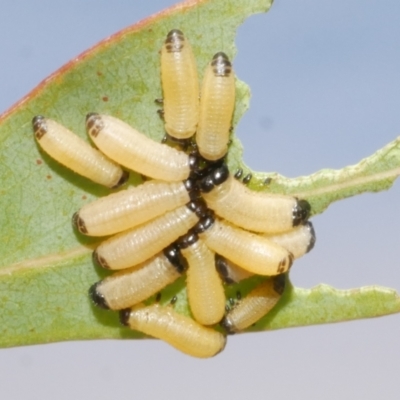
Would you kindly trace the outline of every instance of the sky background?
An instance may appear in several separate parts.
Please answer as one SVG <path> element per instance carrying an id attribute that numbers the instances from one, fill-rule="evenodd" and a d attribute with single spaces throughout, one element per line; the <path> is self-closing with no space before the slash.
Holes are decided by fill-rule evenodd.
<path id="1" fill-rule="evenodd" d="M 400 133 L 399 97 L 400 93 L 400 1 L 355 0 L 343 3 L 311 0 L 276 0 L 269 13 L 253 16 L 240 27 L 237 38 L 238 53 L 233 65 L 238 76 L 252 87 L 251 107 L 236 129 L 245 147 L 244 160 L 253 170 L 276 171 L 290 177 L 309 174 L 323 168 L 340 168 L 357 162 L 396 138 Z M 227 349 L 214 359 L 198 360 L 184 355 L 160 341 L 100 341 L 63 343 L 0 350 L 0 385 L 2 398 L 9 400 L 20 399 L 145 399 L 165 397 L 172 399 L 287 399 L 295 396 L 301 399 L 394 399 L 399 397 L 400 314 L 376 319 L 229 337 Z M 138 1 L 72 0 L 16 0 L 12 2 L 0 0 L 0 113 L 6 110 L 52 72 L 80 53 L 111 34 L 175 3 L 167 0 Z M 349 288 L 377 284 L 400 289 L 400 277 L 398 252 L 400 239 L 400 186 L 397 182 L 389 192 L 366 194 L 333 204 L 324 214 L 313 219 L 317 235 L 317 247 L 308 255 L 296 263 L 290 275 L 296 286 L 310 287 L 323 282 L 339 288 Z"/>

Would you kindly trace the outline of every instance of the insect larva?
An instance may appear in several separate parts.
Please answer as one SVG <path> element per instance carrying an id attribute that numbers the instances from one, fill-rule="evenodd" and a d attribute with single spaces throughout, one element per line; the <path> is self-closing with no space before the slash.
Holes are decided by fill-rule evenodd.
<path id="1" fill-rule="evenodd" d="M 241 331 L 251 326 L 264 316 L 275 306 L 282 295 L 285 285 L 285 275 L 278 275 L 280 276 L 273 277 L 258 285 L 245 297 L 236 304 L 227 314 L 222 321 L 221 324 L 226 330 L 230 334 Z"/>
<path id="2" fill-rule="evenodd" d="M 175 241 L 196 224 L 204 213 L 205 205 L 200 201 L 192 201 L 186 205 L 166 213 L 146 223 L 134 228 L 116 235 L 102 242 L 93 253 L 93 260 L 103 267 L 114 270 L 129 268 L 147 260 Z"/>
<path id="3" fill-rule="evenodd" d="M 189 179 L 183 182 L 148 181 L 134 188 L 132 188 L 100 198 L 95 201 L 84 206 L 73 216 L 73 224 L 81 233 L 93 236 L 103 236 L 117 233 L 139 225 L 187 203 L 192 199 L 197 197 L 193 181 Z"/>
<path id="4" fill-rule="evenodd" d="M 180 30 L 174 29 L 168 33 L 164 44 L 161 51 L 161 79 L 163 91 L 163 96 L 165 128 L 166 132 L 174 138 L 181 139 L 186 139 L 190 137 L 195 133 L 199 116 L 199 87 L 196 63 L 195 58 L 189 43 Z"/>
<path id="5" fill-rule="evenodd" d="M 265 237 L 289 251 L 293 256 L 294 259 L 301 257 L 312 249 L 316 241 L 314 229 L 310 221 L 307 222 L 287 232 L 278 234 L 261 234 Z M 216 268 L 224 282 L 228 284 L 236 283 L 255 275 L 249 272 L 221 256 L 216 254 Z"/>
<path id="6" fill-rule="evenodd" d="M 182 255 L 186 258 L 188 265 L 186 284 L 187 288 L 188 301 L 193 315 L 196 320 L 203 325 L 212 325 L 220 322 L 224 315 L 225 307 L 225 295 L 222 282 L 215 267 L 215 255 L 194 232 L 191 232 L 179 239 L 178 244 L 181 250 Z"/>
<path id="7" fill-rule="evenodd" d="M 129 176 L 128 172 L 124 171 L 117 165 L 97 150 L 92 147 L 85 141 L 63 126 L 54 121 L 41 116 L 35 116 L 32 121 L 35 137 L 41 148 L 54 159 L 63 165 L 77 173 L 95 182 L 108 187 L 113 188 L 117 187 L 125 183 Z"/>
<path id="8" fill-rule="evenodd" d="M 263 237 L 243 230 L 235 227 L 222 220 L 218 220 L 211 216 L 207 216 L 200 221 L 194 229 L 203 238 L 210 249 L 235 263 L 241 267 L 255 274 L 270 276 L 280 274 L 287 271 L 291 267 L 293 259 L 292 254 L 282 247 Z"/>
<path id="9" fill-rule="evenodd" d="M 199 186 L 204 192 L 203 196 L 207 203 L 208 207 L 215 211 L 217 215 L 244 229 L 256 232 L 275 233 L 287 231 L 300 224 L 308 218 L 310 210 L 310 204 L 305 200 L 300 200 L 294 197 L 284 195 L 254 192 L 239 182 L 233 177 L 228 175 L 226 166 L 222 166 L 203 179 Z M 221 178 L 226 176 L 225 181 Z"/>
<path id="10" fill-rule="evenodd" d="M 171 245 L 161 253 L 131 270 L 126 270 L 112 275 L 98 282 L 91 287 L 89 291 L 91 297 L 96 305 L 106 309 L 119 310 L 127 308 L 145 300 L 158 292 L 166 286 L 176 280 L 186 268 L 187 263 L 178 250 L 177 246 Z"/>
<path id="11" fill-rule="evenodd" d="M 220 352 L 224 349 L 227 337 L 211 328 L 205 327 L 188 317 L 178 313 L 170 306 L 162 306 L 158 304 L 154 304 L 146 307 L 142 304 L 129 309 L 121 311 L 120 317 L 122 324 L 127 326 L 132 329 L 140 331 L 146 334 L 163 340 L 184 353 L 195 357 L 204 358 L 212 357 Z"/>
<path id="12" fill-rule="evenodd" d="M 215 54 L 211 62 L 207 67 L 204 75 L 201 93 L 200 111 L 198 128 L 196 134 L 196 140 L 200 154 L 206 159 L 213 161 L 224 157 L 227 152 L 231 124 L 235 103 L 235 76 L 229 59 L 225 53 L 220 52 Z"/>
<path id="13" fill-rule="evenodd" d="M 296 259 L 301 257 L 305 254 L 312 250 L 314 246 L 316 241 L 316 237 L 314 229 L 312 223 L 309 221 L 307 221 L 287 232 L 282 233 L 278 234 L 265 234 L 261 235 L 275 243 L 283 247 L 293 254 L 293 257 Z"/>
<path id="14" fill-rule="evenodd" d="M 190 156 L 178 150 L 161 143 L 158 143 L 147 137 L 119 119 L 109 116 L 92 113 L 87 115 L 86 124 L 89 135 L 98 148 L 109 157 L 126 167 L 151 178 L 169 181 L 181 181 L 187 179 L 190 173 Z"/>

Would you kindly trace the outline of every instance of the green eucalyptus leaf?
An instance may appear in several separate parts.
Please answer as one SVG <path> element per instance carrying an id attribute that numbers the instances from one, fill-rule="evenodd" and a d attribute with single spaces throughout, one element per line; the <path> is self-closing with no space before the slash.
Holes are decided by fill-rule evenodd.
<path id="1" fill-rule="evenodd" d="M 163 122 L 157 117 L 154 99 L 161 97 L 159 62 L 159 50 L 167 32 L 175 27 L 181 29 L 190 40 L 201 72 L 215 52 L 223 49 L 232 59 L 235 54 L 234 40 L 237 27 L 251 14 L 268 11 L 273 0 L 199 0 L 184 2 L 114 35 L 72 61 L 51 76 L 0 118 L 0 146 L 2 158 L 0 172 L 0 224 L 1 228 L 0 257 L 0 347 L 78 339 L 142 337 L 119 325 L 117 313 L 100 310 L 91 305 L 87 294 L 88 288 L 106 274 L 93 266 L 90 253 L 98 240 L 74 234 L 70 222 L 72 214 L 84 204 L 110 192 L 65 169 L 41 152 L 34 141 L 31 124 L 32 117 L 39 114 L 55 119 L 87 140 L 84 125 L 85 114 L 92 111 L 114 115 L 122 119 L 158 142 L 163 137 Z M 314 214 L 320 213 L 333 201 L 367 191 L 386 190 L 400 172 L 399 142 L 395 141 L 356 166 L 337 171 L 323 170 L 309 177 L 288 179 L 276 174 L 255 174 L 252 189 L 295 194 L 311 201 Z M 383 288 L 363 289 L 347 292 L 320 286 L 311 290 L 289 288 L 275 310 L 251 329 L 263 330 L 368 317 L 400 311 L 398 295 Z M 188 314 L 184 279 L 163 290 L 163 302 L 167 303 L 176 294 L 178 311 Z M 238 82 L 235 124 L 248 107 L 250 92 L 245 84 Z M 234 137 L 228 159 L 231 170 L 243 166 L 241 144 Z M 245 294 L 257 280 L 250 280 L 228 290 L 228 295 L 238 288 Z M 140 176 L 131 174 L 130 185 L 140 183 Z M 272 178 L 268 186 L 262 183 L 266 177 Z"/>

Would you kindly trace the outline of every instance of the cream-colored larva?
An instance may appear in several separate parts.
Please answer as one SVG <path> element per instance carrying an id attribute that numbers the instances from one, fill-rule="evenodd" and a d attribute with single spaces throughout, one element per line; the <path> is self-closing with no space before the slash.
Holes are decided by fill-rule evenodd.
<path id="1" fill-rule="evenodd" d="M 155 256 L 151 259 L 139 265 L 135 268 L 118 272 L 98 282 L 91 287 L 89 291 L 91 297 L 95 304 L 100 307 L 113 310 L 121 310 L 132 306 L 149 298 L 177 279 L 186 268 L 187 264 L 185 259 L 181 255 L 176 245 L 170 245 L 162 252 Z"/>
<path id="2" fill-rule="evenodd" d="M 201 238 L 203 238 L 210 249 L 235 263 L 241 267 L 255 274 L 271 276 L 280 274 L 285 272 L 291 267 L 293 260 L 292 254 L 282 247 L 259 235 L 242 230 L 231 225 L 225 221 L 216 219 L 212 215 L 202 219 L 194 228 Z"/>
<path id="3" fill-rule="evenodd" d="M 186 282 L 188 299 L 191 311 L 196 321 L 204 325 L 212 325 L 220 322 L 224 315 L 226 299 L 222 282 L 220 277 L 215 267 L 215 255 L 198 236 L 195 232 L 190 232 L 179 240 L 178 244 L 181 250 L 182 255 L 186 258 L 188 265 Z"/>
<path id="4" fill-rule="evenodd" d="M 147 260 L 157 254 L 184 234 L 197 223 L 204 213 L 204 204 L 199 201 L 192 201 L 186 205 L 166 213 L 146 223 L 134 228 L 116 235 L 102 242 L 93 253 L 94 260 L 102 267 L 114 270 L 129 268 Z"/>
<path id="5" fill-rule="evenodd" d="M 111 116 L 92 113 L 87 115 L 86 124 L 89 135 L 98 148 L 106 155 L 120 164 L 130 169 L 149 177 L 166 181 L 181 181 L 187 179 L 190 173 L 190 156 L 165 144 L 158 143 L 139 132 L 126 123 L 118 119 Z"/>
<path id="6" fill-rule="evenodd" d="M 137 226 L 185 204 L 197 196 L 193 181 L 189 179 L 183 182 L 148 181 L 136 187 L 132 188 L 100 198 L 82 207 L 73 217 L 73 224 L 81 233 L 92 236 L 103 236 L 115 234 Z"/>
<path id="7" fill-rule="evenodd" d="M 195 357 L 204 358 L 208 358 L 214 356 L 223 350 L 226 344 L 226 336 L 216 331 L 211 328 L 205 327 L 188 317 L 178 313 L 170 306 L 163 306 L 156 304 L 147 307 L 142 304 L 138 304 L 131 309 L 121 311 L 121 322 L 128 327 L 159 339 L 163 340 L 184 353 Z"/>
<path id="8" fill-rule="evenodd" d="M 54 159 L 64 166 L 85 177 L 95 182 L 108 187 L 113 188 L 117 187 L 125 183 L 128 178 L 129 174 L 121 169 L 119 165 L 116 164 L 75 134 L 60 124 L 50 119 L 40 116 L 35 116 L 32 121 L 35 138 L 42 149 Z"/>
<path id="9" fill-rule="evenodd" d="M 224 157 L 227 152 L 228 145 L 233 113 L 235 104 L 235 76 L 229 59 L 225 53 L 220 52 L 215 54 L 211 62 L 207 67 L 204 75 L 201 92 L 199 124 L 196 134 L 196 142 L 200 153 L 205 159 L 214 161 Z"/>
<path id="10" fill-rule="evenodd" d="M 163 91 L 163 100 L 165 128 L 166 132 L 172 137 L 178 139 L 186 139 L 190 137 L 195 133 L 199 116 L 199 87 L 197 70 L 195 58 L 189 42 L 180 30 L 174 29 L 168 33 L 161 51 L 161 79 Z"/>
<path id="11" fill-rule="evenodd" d="M 285 285 L 285 275 L 280 275 L 271 278 L 258 285 L 233 307 L 226 315 L 221 323 L 221 324 L 226 330 L 230 334 L 242 331 L 255 323 L 270 312 L 273 307 L 277 304 L 283 293 Z"/>
<path id="12" fill-rule="evenodd" d="M 310 210 L 309 203 L 304 200 L 300 200 L 292 196 L 256 192 L 251 190 L 231 176 L 225 166 L 222 167 L 213 171 L 208 177 L 203 179 L 202 188 L 204 192 L 203 196 L 209 207 L 220 217 L 244 229 L 256 232 L 273 233 L 285 232 L 300 224 L 308 218 Z M 213 175 L 218 175 L 219 182 L 212 185 Z M 226 177 L 225 181 L 222 177 Z"/>

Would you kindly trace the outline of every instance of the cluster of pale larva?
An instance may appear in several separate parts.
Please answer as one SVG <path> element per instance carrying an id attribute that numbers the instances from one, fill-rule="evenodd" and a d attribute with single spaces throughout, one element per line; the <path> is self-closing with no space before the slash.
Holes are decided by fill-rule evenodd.
<path id="1" fill-rule="evenodd" d="M 269 312 L 280 298 L 284 288 L 285 276 L 293 261 L 311 249 L 315 240 L 312 224 L 308 222 L 309 206 L 306 201 L 289 196 L 253 192 L 230 175 L 224 161 L 228 146 L 235 101 L 235 78 L 229 58 L 222 52 L 215 54 L 205 73 L 200 94 L 195 60 L 190 45 L 178 29 L 168 34 L 161 52 L 161 73 L 163 92 L 163 116 L 167 135 L 187 150 L 180 150 L 163 143 L 155 142 L 115 117 L 90 113 L 86 119 L 87 132 L 99 151 L 56 122 L 37 115 L 33 120 L 35 136 L 42 149 L 60 163 L 97 183 L 114 188 L 126 182 L 128 175 L 122 166 L 153 179 L 138 186 L 103 197 L 82 207 L 73 217 L 73 224 L 78 231 L 89 236 L 112 236 L 101 243 L 93 253 L 94 262 L 105 268 L 119 271 L 90 287 L 90 296 L 97 306 L 113 310 L 121 310 L 121 321 L 130 328 L 164 340 L 187 354 L 199 357 L 210 357 L 223 350 L 227 336 L 211 327 L 219 323 L 228 334 L 244 330 Z M 163 307 L 158 303 L 148 306 L 142 303 L 176 280 L 185 271 L 188 300 L 193 319 L 174 312 L 173 303 Z M 260 284 L 234 306 L 226 308 L 224 285 L 242 280 L 254 274 L 271 277 Z"/>

